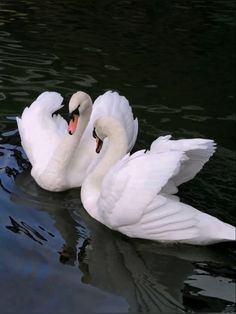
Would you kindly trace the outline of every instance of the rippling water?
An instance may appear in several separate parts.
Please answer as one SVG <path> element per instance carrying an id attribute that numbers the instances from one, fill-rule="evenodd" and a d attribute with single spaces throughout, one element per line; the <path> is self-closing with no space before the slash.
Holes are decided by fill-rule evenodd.
<path id="1" fill-rule="evenodd" d="M 163 245 L 149 241 L 129 239 L 106 228 L 89 217 L 80 203 L 79 188 L 61 193 L 50 193 L 39 188 L 30 175 L 30 165 L 21 147 L 15 117 L 44 90 L 54 90 L 63 94 L 66 103 L 75 90 L 84 90 L 94 98 L 108 89 L 116 89 L 128 98 L 140 122 L 139 136 L 135 149 L 146 147 L 160 134 L 171 134 L 176 138 L 201 137 L 214 139 L 219 144 L 216 154 L 196 178 L 181 188 L 180 196 L 186 202 L 229 223 L 236 225 L 235 200 L 235 132 L 234 86 L 235 82 L 233 54 L 234 1 L 152 1 L 146 2 L 125 0 L 114 3 L 107 1 L 90 1 L 79 3 L 74 0 L 59 3 L 52 0 L 37 2 L 30 0 L 8 1 L 2 0 L 0 4 L 0 213 L 0 273 L 1 289 L 0 307 L 7 313 L 28 313 L 43 312 L 47 313 L 108 312 L 235 312 L 235 274 L 236 248 L 234 244 L 220 244 L 203 248 L 184 245 Z"/>

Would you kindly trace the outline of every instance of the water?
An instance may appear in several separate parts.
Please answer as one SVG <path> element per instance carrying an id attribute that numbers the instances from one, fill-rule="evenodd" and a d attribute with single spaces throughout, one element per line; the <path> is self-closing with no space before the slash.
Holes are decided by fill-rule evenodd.
<path id="1" fill-rule="evenodd" d="M 152 1 L 146 2 L 125 0 L 114 3 L 105 0 L 81 2 L 70 0 L 66 2 L 22 0 L 16 2 L 2 0 L 0 4 L 0 235 L 0 270 L 1 292 L 0 305 L 3 313 L 37 313 L 120 312 L 235 312 L 235 272 L 236 248 L 234 244 L 221 244 L 205 247 L 181 245 L 163 245 L 149 241 L 130 239 L 103 226 L 88 216 L 80 202 L 79 189 L 54 194 L 40 189 L 30 176 L 30 166 L 20 144 L 15 117 L 44 90 L 54 90 L 62 93 L 66 104 L 73 91 L 82 90 L 89 93 L 93 99 L 108 89 L 116 89 L 128 98 L 140 123 L 139 137 L 135 149 L 146 147 L 159 135 L 171 133 L 175 138 L 201 137 L 214 139 L 218 144 L 217 152 L 207 165 L 195 179 L 181 188 L 180 196 L 186 202 L 229 223 L 236 225 L 235 200 L 235 139 L 234 82 L 234 1 Z"/>

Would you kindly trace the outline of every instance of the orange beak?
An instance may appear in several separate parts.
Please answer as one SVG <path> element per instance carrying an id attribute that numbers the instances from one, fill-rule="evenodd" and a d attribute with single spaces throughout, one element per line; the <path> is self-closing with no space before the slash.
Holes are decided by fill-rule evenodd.
<path id="1" fill-rule="evenodd" d="M 74 134 L 75 130 L 76 132 L 77 125 L 79 121 L 79 115 L 75 114 L 74 114 L 70 120 L 69 123 L 68 127 L 68 131 L 70 135 Z"/>

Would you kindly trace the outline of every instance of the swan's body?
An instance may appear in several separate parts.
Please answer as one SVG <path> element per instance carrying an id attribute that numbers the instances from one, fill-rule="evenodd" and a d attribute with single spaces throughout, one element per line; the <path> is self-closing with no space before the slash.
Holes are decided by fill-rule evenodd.
<path id="1" fill-rule="evenodd" d="M 120 121 L 125 129 L 128 142 L 127 153 L 133 146 L 137 137 L 138 127 L 137 119 L 134 120 L 131 108 L 127 99 L 115 92 L 109 91 L 97 98 L 93 105 L 91 99 L 86 93 L 80 92 L 75 93 L 71 98 L 69 105 L 70 112 L 76 112 L 75 116 L 79 117 L 79 122 L 72 135 L 68 134 L 68 123 L 59 115 L 52 114 L 61 108 L 63 99 L 60 94 L 53 92 L 44 92 L 32 103 L 30 107 L 26 107 L 23 112 L 21 118 L 17 118 L 17 122 L 22 144 L 32 166 L 31 174 L 39 185 L 46 190 L 55 191 L 62 191 L 71 188 L 81 186 L 82 183 L 89 170 L 97 161 L 99 157 L 94 150 L 94 143 L 92 137 L 93 124 L 96 119 L 104 115 L 116 118 Z"/>
<path id="2" fill-rule="evenodd" d="M 215 150 L 215 144 L 213 140 L 197 139 L 191 139 L 171 141 L 170 136 L 160 137 L 152 143 L 150 151 L 141 150 L 132 155 L 126 154 L 128 144 L 123 127 L 116 120 L 109 118 L 101 118 L 95 122 L 95 130 L 99 139 L 109 138 L 109 145 L 103 157 L 93 170 L 86 178 L 82 185 L 81 196 L 84 207 L 90 215 L 110 228 L 121 232 L 129 236 L 166 242 L 179 242 L 191 244 L 202 245 L 231 240 L 235 240 L 235 231 L 234 227 L 181 202 L 178 197 L 172 194 L 177 192 L 177 186 L 193 178 L 208 160 Z"/>

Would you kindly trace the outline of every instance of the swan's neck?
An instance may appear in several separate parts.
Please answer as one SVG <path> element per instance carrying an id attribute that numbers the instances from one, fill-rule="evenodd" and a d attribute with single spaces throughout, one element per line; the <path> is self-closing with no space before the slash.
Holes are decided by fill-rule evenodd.
<path id="1" fill-rule="evenodd" d="M 82 201 L 84 206 L 90 215 L 94 218 L 98 220 L 100 216 L 97 202 L 100 196 L 101 189 L 103 180 L 106 174 L 113 165 L 125 155 L 128 149 L 128 144 L 127 137 L 125 131 L 122 127 L 116 127 L 108 136 L 108 146 L 106 151 L 104 155 L 95 167 L 93 171 L 89 174 L 82 185 L 81 194 Z"/>
<path id="2" fill-rule="evenodd" d="M 85 112 L 80 116 L 78 125 L 73 135 L 71 135 L 68 133 L 65 134 L 57 148 L 55 150 L 50 161 L 49 162 L 46 170 L 52 172 L 56 172 L 59 174 L 57 175 L 62 175 L 62 172 L 67 170 L 67 167 L 70 167 L 70 163 L 72 158 L 73 158 L 76 148 L 79 144 L 82 136 L 87 125 L 89 121 L 91 113 L 92 112 L 88 110 Z"/>

